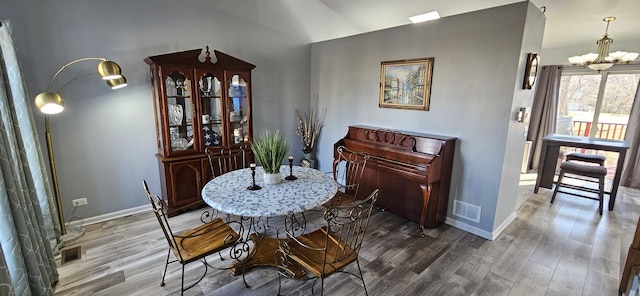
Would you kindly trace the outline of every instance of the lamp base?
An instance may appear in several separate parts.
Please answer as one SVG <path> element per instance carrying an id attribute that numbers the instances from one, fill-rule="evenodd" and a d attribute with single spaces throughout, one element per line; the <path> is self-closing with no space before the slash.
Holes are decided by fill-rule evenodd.
<path id="1" fill-rule="evenodd" d="M 66 234 L 61 236 L 61 240 L 66 244 L 66 243 L 70 243 L 77 240 L 85 234 L 85 228 L 80 226 L 76 227 L 70 227 L 70 224 L 66 229 Z"/>

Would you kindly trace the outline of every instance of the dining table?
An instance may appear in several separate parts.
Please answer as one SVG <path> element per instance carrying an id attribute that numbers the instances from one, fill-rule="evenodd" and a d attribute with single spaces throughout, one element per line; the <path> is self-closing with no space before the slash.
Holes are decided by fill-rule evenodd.
<path id="1" fill-rule="evenodd" d="M 244 228 L 239 244 L 253 243 L 246 258 L 233 266 L 230 270 L 233 275 L 239 275 L 255 267 L 271 266 L 280 268 L 293 277 L 300 277 L 304 275 L 304 270 L 298 266 L 279 266 L 276 261 L 275 254 L 279 246 L 280 238 L 266 235 L 256 230 L 269 226 L 264 224 L 264 220 L 275 217 L 292 217 L 296 215 L 315 208 L 329 201 L 337 192 L 338 186 L 331 174 L 322 172 L 316 169 L 297 166 L 284 165 L 280 168 L 281 182 L 277 184 L 265 184 L 263 177 L 264 172 L 261 166 L 236 170 L 218 176 L 209 181 L 202 189 L 202 198 L 207 205 L 220 212 L 235 216 L 243 222 L 248 222 L 248 227 Z"/>

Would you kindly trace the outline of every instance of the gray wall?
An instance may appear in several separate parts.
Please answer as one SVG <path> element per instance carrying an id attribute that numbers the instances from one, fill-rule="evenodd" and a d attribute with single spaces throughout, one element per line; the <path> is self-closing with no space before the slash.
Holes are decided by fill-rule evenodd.
<path id="1" fill-rule="evenodd" d="M 328 109 L 326 124 L 319 144 L 318 155 L 321 170 L 330 171 L 331 145 L 345 134 L 349 125 L 362 124 L 392 129 L 431 133 L 457 137 L 449 210 L 451 214 L 453 200 L 456 199 L 482 207 L 479 223 L 449 215 L 448 223 L 488 238 L 494 237 L 494 230 L 514 217 L 519 173 L 524 142 L 524 124 L 514 122 L 513 114 L 516 107 L 530 107 L 533 94 L 532 90 L 521 90 L 525 60 L 528 52 L 539 52 L 544 26 L 544 17 L 536 7 L 526 1 L 516 4 L 444 18 L 436 21 L 399 27 L 341 39 L 312 44 L 311 53 L 311 94 L 318 94 L 320 106 Z M 378 108 L 380 61 L 435 57 L 431 93 L 431 107 L 429 112 Z"/>
<path id="2" fill-rule="evenodd" d="M 321 170 L 328 170 L 331 145 L 345 133 L 349 124 L 365 124 L 408 130 L 425 131 L 458 137 L 451 198 L 483 206 L 481 223 L 476 224 L 450 215 L 450 223 L 489 236 L 513 215 L 516 179 L 524 139 L 520 135 L 525 126 L 511 120 L 516 107 L 531 105 L 532 91 L 519 90 L 527 52 L 538 52 L 539 42 L 536 36 L 544 25 L 539 13 L 534 13 L 527 2 L 442 19 L 434 22 L 397 28 L 310 45 L 311 38 L 303 25 L 307 18 L 289 15 L 287 0 L 218 1 L 196 0 L 180 2 L 162 0 L 114 1 L 109 2 L 69 0 L 60 3 L 42 0 L 0 1 L 0 18 L 9 19 L 12 23 L 28 89 L 32 97 L 43 90 L 53 73 L 66 62 L 85 56 L 103 56 L 119 61 L 130 84 L 123 90 L 111 91 L 96 77 L 87 78 L 69 87 L 62 93 L 67 100 L 67 110 L 51 120 L 65 211 L 70 207 L 71 199 L 87 196 L 90 205 L 78 209 L 72 216 L 89 217 L 144 205 L 139 184 L 141 178 L 147 179 L 153 191 L 160 191 L 148 70 L 142 59 L 147 56 L 208 46 L 258 65 L 254 72 L 255 128 L 281 128 L 292 141 L 292 154 L 299 158 L 300 144 L 293 130 L 293 109 L 308 107 L 310 97 L 317 94 L 322 105 L 329 108 L 327 124 L 321 136 L 318 154 Z M 377 108 L 380 61 L 435 56 L 432 104 L 429 112 Z M 541 49 L 542 64 L 565 64 L 567 56 L 594 50 L 594 41 L 581 47 Z M 94 64 L 87 61 L 65 71 L 67 79 L 93 70 Z M 630 50 L 640 47 L 639 41 L 628 44 L 619 43 L 616 48 Z M 281 25 L 264 25 L 271 19 L 280 19 Z M 35 114 L 43 133 L 41 114 L 36 110 Z"/>
<path id="3" fill-rule="evenodd" d="M 128 1 L 124 0 L 101 1 L 67 0 L 62 2 L 39 0 L 12 1 L 1 0 L 0 18 L 11 20 L 28 90 L 31 97 L 45 90 L 48 81 L 59 67 L 72 60 L 83 57 L 107 57 L 119 63 L 129 84 L 126 88 L 112 92 L 97 75 L 83 79 L 65 89 L 61 94 L 67 99 L 65 112 L 51 118 L 51 128 L 64 210 L 68 221 L 75 217 L 91 217 L 147 204 L 139 182 L 145 178 L 154 192 L 160 192 L 151 91 L 148 66 L 142 61 L 147 56 L 192 49 L 210 47 L 257 65 L 253 73 L 254 127 L 258 132 L 264 129 L 281 129 L 292 142 L 291 152 L 298 158 L 302 157 L 301 147 L 294 129 L 294 109 L 309 107 L 309 78 L 310 42 L 298 25 L 286 15 L 285 1 L 217 1 L 199 0 L 185 1 L 149 0 Z M 54 85 L 54 91 L 72 77 L 95 71 L 98 62 L 82 62 L 67 69 Z M 88 197 L 88 205 L 71 212 L 71 199 Z M 262 26 L 263 18 L 281 18 L 282 26 Z M 44 132 L 42 113 L 33 109 L 42 136 Z"/>

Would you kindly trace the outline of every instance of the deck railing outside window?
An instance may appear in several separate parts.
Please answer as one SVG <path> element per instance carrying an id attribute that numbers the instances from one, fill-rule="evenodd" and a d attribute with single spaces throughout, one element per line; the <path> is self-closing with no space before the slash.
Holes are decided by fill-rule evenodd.
<path id="1" fill-rule="evenodd" d="M 627 124 L 615 123 L 598 123 L 595 135 L 595 138 L 607 139 L 618 140 L 623 140 L 627 128 Z M 579 121 L 573 120 L 573 133 L 576 135 L 588 137 L 593 123 L 590 121 Z"/>

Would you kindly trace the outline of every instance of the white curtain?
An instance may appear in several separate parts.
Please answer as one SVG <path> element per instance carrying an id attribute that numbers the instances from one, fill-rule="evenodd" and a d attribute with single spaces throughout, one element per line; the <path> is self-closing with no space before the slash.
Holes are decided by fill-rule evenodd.
<path id="1" fill-rule="evenodd" d="M 630 148 L 627 153 L 624 169 L 621 180 L 621 185 L 636 188 L 640 188 L 640 112 L 640 81 L 638 87 L 636 90 L 634 101 L 630 114 L 625 139 L 629 144 Z"/>
<path id="2" fill-rule="evenodd" d="M 45 166 L 38 139 L 29 98 L 25 90 L 9 21 L 1 20 L 0 31 L 0 205 L 0 244 L 2 259 L 0 263 L 0 294 L 33 295 L 54 295 L 53 288 L 58 279 L 54 253 L 59 237 L 59 232 L 53 197 L 45 170 Z"/>

